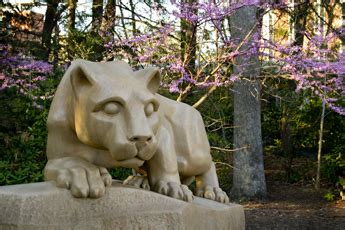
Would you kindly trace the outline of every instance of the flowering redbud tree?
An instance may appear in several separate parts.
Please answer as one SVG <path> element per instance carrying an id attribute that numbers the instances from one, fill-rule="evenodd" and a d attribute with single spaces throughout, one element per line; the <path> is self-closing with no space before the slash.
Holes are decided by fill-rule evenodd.
<path id="1" fill-rule="evenodd" d="M 298 46 L 273 44 L 266 41 L 262 47 L 265 49 L 272 49 L 276 54 L 273 56 L 263 52 L 263 56 L 270 56 L 271 59 L 276 62 L 276 67 L 279 67 L 279 73 L 278 77 L 283 77 L 296 82 L 296 91 L 297 93 L 303 90 L 309 90 L 317 96 L 328 105 L 329 108 L 341 115 L 345 115 L 345 104 L 344 106 L 345 89 L 343 79 L 345 75 L 345 53 L 332 48 L 330 44 L 336 44 L 342 31 L 337 31 L 324 36 L 318 34 L 314 35 L 305 33 L 309 40 L 308 46 L 304 49 Z"/>
<path id="2" fill-rule="evenodd" d="M 283 78 L 295 82 L 295 92 L 308 91 L 317 96 L 331 109 L 339 114 L 344 115 L 344 86 L 343 82 L 344 70 L 344 55 L 331 45 L 342 37 L 344 31 L 336 30 L 326 36 L 320 36 L 319 33 L 304 31 L 309 45 L 305 48 L 291 44 L 264 40 L 260 35 L 261 22 L 259 17 L 273 9 L 286 10 L 289 6 L 283 2 L 276 4 L 270 4 L 266 1 L 249 0 L 243 1 L 229 1 L 234 3 L 219 1 L 192 1 L 172 1 L 166 5 L 162 4 L 156 5 L 143 15 L 151 15 L 156 9 L 158 23 L 124 39 L 120 36 L 105 45 L 108 50 L 108 58 L 119 57 L 127 59 L 133 64 L 142 65 L 151 64 L 160 67 L 163 74 L 163 85 L 172 93 L 178 93 L 177 101 L 183 100 L 195 90 L 206 93 L 196 101 L 193 106 L 197 107 L 207 99 L 209 95 L 219 87 L 230 87 L 234 92 L 234 117 L 234 127 L 242 127 L 234 131 L 234 176 L 233 193 L 241 193 L 241 189 L 249 191 L 247 195 L 260 194 L 265 195 L 265 185 L 263 173 L 262 147 L 260 117 L 260 94 L 259 80 Z M 259 8 L 252 13 L 258 12 L 257 20 L 250 15 L 246 18 L 236 13 L 243 10 L 243 8 Z M 269 62 L 275 71 L 265 72 L 263 67 Z M 250 105 L 245 108 L 240 106 L 240 103 Z M 244 22 L 233 20 L 235 16 Z M 251 93 L 244 93 L 243 88 Z M 251 96 L 257 97 L 256 102 Z"/>
<path id="3" fill-rule="evenodd" d="M 170 92 L 179 94 L 178 100 L 182 100 L 193 88 L 206 88 L 207 93 L 193 105 L 198 107 L 218 86 L 230 86 L 233 82 L 241 77 L 241 72 L 233 72 L 233 60 L 239 56 L 249 56 L 260 50 L 262 60 L 268 56 L 268 50 L 274 51 L 274 55 L 270 55 L 270 61 L 280 68 L 280 72 L 270 77 L 283 77 L 295 81 L 297 85 L 296 92 L 303 90 L 310 90 L 328 104 L 329 108 L 344 116 L 344 102 L 340 100 L 344 97 L 344 85 L 342 79 L 344 75 L 344 54 L 337 49 L 331 49 L 329 44 L 338 41 L 345 31 L 338 30 L 331 33 L 326 36 L 322 36 L 317 33 L 311 34 L 305 33 L 309 41 L 306 49 L 288 44 L 282 44 L 264 41 L 258 33 L 254 35 L 255 41 L 248 45 L 246 39 L 238 43 L 231 35 L 228 24 L 229 17 L 238 9 L 245 6 L 257 6 L 264 13 L 273 8 L 283 9 L 288 6 L 283 3 L 272 5 L 264 1 L 247 0 L 229 4 L 222 1 L 204 1 L 188 3 L 172 1 L 167 6 L 155 5 L 149 11 L 155 10 L 159 23 L 150 27 L 145 27 L 141 33 L 127 39 L 116 38 L 105 45 L 108 50 L 108 57 L 120 56 L 140 65 L 152 64 L 161 68 L 165 80 L 163 85 L 169 88 Z M 181 50 L 182 45 L 181 34 L 191 32 L 191 36 L 195 36 L 197 41 L 195 57 L 184 57 L 186 50 Z M 189 31 L 185 31 L 179 23 L 182 19 L 190 24 Z M 192 72 L 188 66 L 188 59 L 195 59 L 195 67 Z M 245 70 L 246 63 L 240 67 Z M 247 49 L 242 49 L 243 45 Z"/>

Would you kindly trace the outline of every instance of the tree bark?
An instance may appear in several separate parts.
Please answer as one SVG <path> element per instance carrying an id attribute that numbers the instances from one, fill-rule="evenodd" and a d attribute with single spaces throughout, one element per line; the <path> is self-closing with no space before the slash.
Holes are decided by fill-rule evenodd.
<path id="1" fill-rule="evenodd" d="M 260 66 L 258 54 L 258 50 L 248 49 L 254 40 L 254 34 L 258 35 L 260 32 L 259 20 L 257 16 L 259 12 L 257 7 L 253 6 L 243 6 L 236 11 L 230 18 L 230 31 L 235 43 L 240 44 L 246 37 L 247 41 L 241 46 L 240 51 L 245 51 L 243 55 L 238 56 L 235 60 L 234 72 L 241 76 L 241 80 L 236 81 L 233 88 L 234 94 L 234 149 L 240 149 L 234 153 L 234 161 L 233 184 L 231 194 L 233 199 L 261 199 L 266 197 L 266 184 L 264 171 L 262 142 L 261 125 L 260 85 L 258 78 L 260 71 Z"/>
<path id="2" fill-rule="evenodd" d="M 113 32 L 115 26 L 115 22 L 116 10 L 115 0 L 108 0 L 103 17 L 101 28 L 101 31 L 107 36 Z"/>
<path id="3" fill-rule="evenodd" d="M 196 54 L 197 43 L 196 38 L 196 25 L 189 21 L 184 19 L 181 19 L 181 53 L 182 61 L 187 68 L 186 68 L 188 72 L 194 72 L 195 68 Z M 181 2 L 185 3 L 194 4 L 198 2 L 197 0 L 184 0 Z M 194 10 L 193 14 L 197 14 L 197 10 Z M 182 9 L 180 10 L 184 10 L 186 9 Z"/>
<path id="4" fill-rule="evenodd" d="M 93 0 L 92 11 L 92 31 L 97 33 L 101 26 L 103 14 L 103 0 Z"/>
<path id="5" fill-rule="evenodd" d="M 292 140 L 291 125 L 292 112 L 290 107 L 289 105 L 284 103 L 283 108 L 281 120 L 281 124 L 280 131 L 282 147 L 283 152 L 286 159 L 285 166 L 284 164 L 286 174 L 286 178 L 288 182 L 290 181 L 291 177 L 292 168 L 292 164 L 294 156 L 293 144 Z"/>
<path id="6" fill-rule="evenodd" d="M 180 35 L 181 60 L 183 64 L 185 70 L 192 79 L 196 72 L 195 66 L 196 60 L 196 56 L 197 42 L 196 38 L 197 34 L 197 26 L 192 22 L 186 19 L 181 18 L 180 21 L 181 30 Z M 176 100 L 179 101 L 183 101 L 190 89 L 190 85 L 186 85 L 185 89 L 182 91 Z M 181 3 L 190 5 L 195 4 L 199 1 L 197 0 L 182 0 Z M 185 9 L 183 4 L 180 11 L 188 11 L 191 9 Z M 201 104 L 203 100 L 199 100 L 194 106 L 196 107 L 200 104 Z M 193 14 L 197 14 L 197 9 L 193 9 Z M 204 98 L 206 99 L 208 95 Z M 185 73 L 180 73 L 183 74 Z"/>
<path id="7" fill-rule="evenodd" d="M 343 31 L 345 31 L 345 2 L 341 3 L 341 9 L 342 19 L 342 23 L 341 28 L 342 26 Z M 343 32 L 340 38 L 341 38 L 342 47 L 342 51 L 345 52 L 345 32 Z"/>
<path id="8" fill-rule="evenodd" d="M 75 30 L 76 11 L 77 3 L 78 0 L 68 0 L 67 5 L 68 10 L 67 23 L 68 40 L 67 45 L 67 52 L 68 58 L 69 60 L 73 60 L 73 55 L 72 53 L 73 47 L 72 47 L 74 42 L 71 42 L 72 39 L 73 41 L 73 33 Z"/>
<path id="9" fill-rule="evenodd" d="M 131 17 L 132 33 L 134 37 L 137 33 L 137 30 L 135 16 L 135 6 L 133 2 L 133 0 L 129 0 L 130 7 L 131 11 Z"/>
<path id="10" fill-rule="evenodd" d="M 320 122 L 319 138 L 318 145 L 317 162 L 317 168 L 315 184 L 315 189 L 318 190 L 320 189 L 320 177 L 321 171 L 320 173 L 321 167 L 321 156 L 322 150 L 323 134 L 324 130 L 323 129 L 324 125 L 325 111 L 325 101 L 323 101 L 322 104 L 322 110 Z"/>
<path id="11" fill-rule="evenodd" d="M 303 47 L 304 39 L 304 32 L 306 29 L 306 25 L 308 13 L 308 8 L 309 10 L 310 5 L 309 1 L 301 0 L 299 2 L 294 9 L 293 15 L 292 18 L 292 22 L 294 27 L 295 35 L 294 45 L 297 46 Z"/>
<path id="12" fill-rule="evenodd" d="M 43 47 L 47 50 L 46 58 L 47 60 L 51 49 L 51 45 L 52 33 L 54 28 L 56 24 L 56 17 L 58 16 L 57 11 L 58 5 L 60 1 L 61 0 L 47 0 L 47 9 L 45 15 L 45 19 L 42 34 L 42 43 Z"/>
<path id="13" fill-rule="evenodd" d="M 68 32 L 71 33 L 75 28 L 76 11 L 77 4 L 77 0 L 68 0 L 68 22 L 67 24 L 68 28 Z"/>

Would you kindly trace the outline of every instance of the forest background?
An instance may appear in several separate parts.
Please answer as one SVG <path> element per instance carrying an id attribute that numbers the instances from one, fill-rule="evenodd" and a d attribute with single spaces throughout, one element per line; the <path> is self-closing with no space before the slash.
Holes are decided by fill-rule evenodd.
<path id="1" fill-rule="evenodd" d="M 340 0 L 318 1 L 216 1 L 199 1 L 195 0 L 171 1 L 130 0 L 126 1 L 106 0 L 84 1 L 80 0 L 14 1 L 1 0 L 0 73 L 0 185 L 5 185 L 43 181 L 42 171 L 46 162 L 45 148 L 47 136 L 46 121 L 50 104 L 62 75 L 73 59 L 79 58 L 97 61 L 125 60 L 136 70 L 151 64 L 161 69 L 163 82 L 160 93 L 170 98 L 190 104 L 197 108 L 203 116 L 220 182 L 221 187 L 231 195 L 242 199 L 263 198 L 267 195 L 266 184 L 309 184 L 328 189 L 324 195 L 327 200 L 339 199 L 340 192 L 344 184 L 345 168 L 344 153 L 345 147 L 344 94 L 345 57 L 343 52 L 345 41 L 345 2 Z M 111 172 L 116 179 L 125 179 L 132 171 L 124 169 L 112 169 Z"/>

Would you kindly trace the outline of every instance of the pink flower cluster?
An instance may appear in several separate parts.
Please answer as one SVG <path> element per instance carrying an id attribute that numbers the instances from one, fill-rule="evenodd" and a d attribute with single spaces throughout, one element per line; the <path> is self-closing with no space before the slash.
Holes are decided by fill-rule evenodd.
<path id="1" fill-rule="evenodd" d="M 281 66 L 280 71 L 280 75 L 288 75 L 291 80 L 295 81 L 297 85 L 296 92 L 303 90 L 311 90 L 315 95 L 319 97 L 327 104 L 329 108 L 342 115 L 345 115 L 345 109 L 343 106 L 345 95 L 345 87 L 343 79 L 345 75 L 345 54 L 329 47 L 329 45 L 340 35 L 335 33 L 331 33 L 325 37 L 318 34 L 314 35 L 307 34 L 309 41 L 308 49 L 303 49 L 297 46 L 287 45 L 270 44 L 266 41 L 262 48 L 268 48 L 274 51 L 275 55 L 268 56 L 266 52 L 262 54 L 269 57 Z"/>
<path id="2" fill-rule="evenodd" d="M 13 87 L 17 87 L 21 89 L 20 91 L 25 91 L 35 89 L 41 81 L 44 81 L 48 75 L 52 73 L 53 69 L 52 65 L 46 62 L 38 60 L 35 60 L 31 57 L 25 56 L 20 54 L 12 56 L 7 51 L 7 47 L 3 46 L 1 48 L 0 71 L 0 90 Z"/>
<path id="3" fill-rule="evenodd" d="M 297 86 L 296 91 L 305 90 L 311 90 L 313 94 L 320 97 L 332 110 L 344 115 L 343 101 L 344 95 L 345 56 L 336 50 L 332 49 L 328 45 L 340 37 L 345 31 L 337 31 L 326 36 L 305 34 L 309 41 L 308 49 L 287 44 L 283 45 L 267 41 L 263 41 L 259 33 L 254 33 L 250 42 L 244 41 L 237 41 L 232 37 L 224 23 L 235 11 L 244 6 L 254 6 L 264 8 L 281 9 L 287 7 L 285 0 L 270 5 L 269 1 L 249 0 L 236 1 L 236 3 L 217 1 L 196 2 L 191 4 L 172 0 L 171 3 L 175 5 L 176 10 L 166 17 L 162 27 L 153 29 L 148 33 L 139 35 L 123 40 L 115 40 L 105 45 L 111 52 L 114 47 L 127 47 L 132 51 L 120 50 L 113 51 L 116 55 L 120 54 L 132 61 L 140 63 L 149 63 L 160 67 L 164 76 L 169 76 L 169 84 L 165 84 L 171 92 L 184 93 L 193 87 L 228 86 L 241 77 L 241 72 L 234 74 L 229 69 L 237 58 L 250 62 L 250 58 L 254 56 L 267 57 L 280 71 L 272 76 L 278 78 L 283 76 L 295 81 Z M 194 34 L 209 30 L 208 35 L 210 41 L 198 40 L 197 49 L 197 56 L 204 57 L 194 63 L 195 71 L 190 71 L 188 64 L 184 59 L 180 41 L 177 35 L 182 32 L 178 22 L 182 19 L 188 22 L 195 28 Z M 220 48 L 216 53 L 203 44 L 209 42 Z M 251 67 L 246 63 L 236 68 L 244 71 Z M 218 33 L 217 39 L 214 38 L 214 30 Z M 234 44 L 241 44 L 241 49 Z"/>

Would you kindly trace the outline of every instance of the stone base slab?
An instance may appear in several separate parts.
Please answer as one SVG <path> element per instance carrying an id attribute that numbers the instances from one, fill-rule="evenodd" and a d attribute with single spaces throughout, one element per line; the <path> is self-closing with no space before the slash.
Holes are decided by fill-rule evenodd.
<path id="1" fill-rule="evenodd" d="M 222 204 L 205 199 L 196 197 L 192 203 L 185 202 L 152 192 L 123 185 L 114 181 L 112 186 L 108 188 L 104 197 L 97 199 L 81 199 L 73 198 L 69 191 L 65 189 L 56 188 L 54 184 L 50 182 L 46 182 L 7 186 L 0 186 L 0 229 L 21 229 L 26 230 L 35 229 L 78 229 L 82 230 L 91 229 L 122 229 L 126 230 L 135 229 L 177 229 L 216 230 L 227 229 L 238 230 L 245 229 L 245 220 L 243 207 L 236 204 Z"/>

